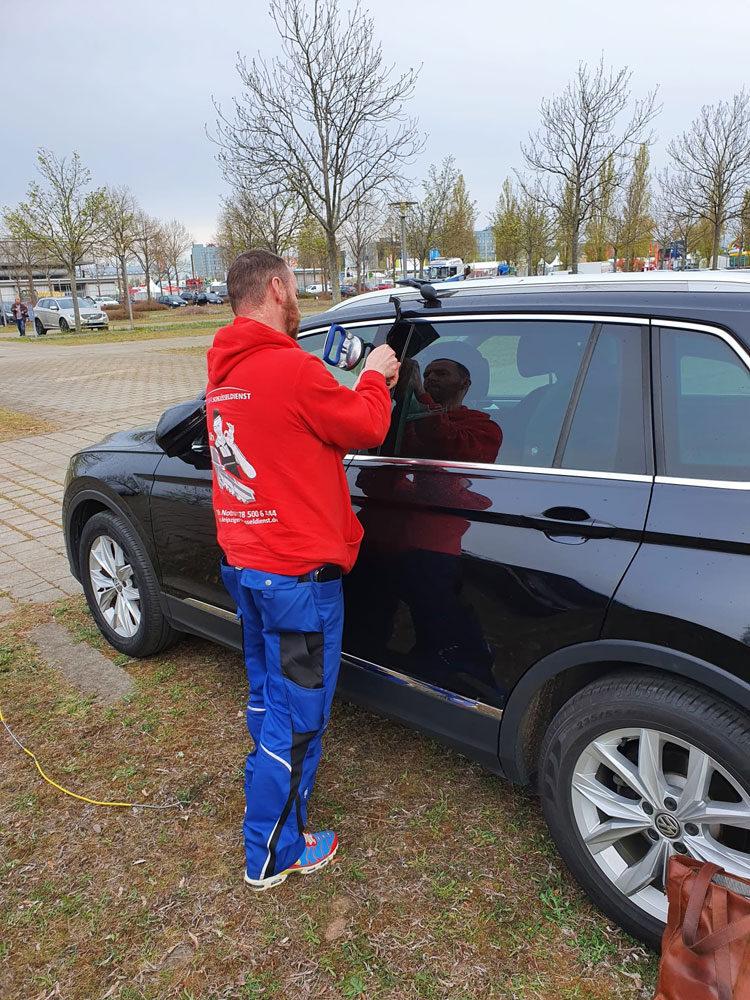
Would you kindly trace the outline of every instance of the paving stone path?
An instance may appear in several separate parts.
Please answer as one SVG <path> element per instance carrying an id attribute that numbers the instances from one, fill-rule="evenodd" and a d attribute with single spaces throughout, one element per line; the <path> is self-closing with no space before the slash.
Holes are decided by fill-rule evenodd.
<path id="1" fill-rule="evenodd" d="M 60 428 L 51 433 L 21 437 L 0 444 L 3 459 L 0 468 L 0 590 L 17 601 L 42 603 L 82 591 L 68 569 L 60 518 L 65 473 L 70 456 L 85 445 L 94 443 L 113 431 L 154 425 L 160 414 L 170 406 L 196 395 L 205 387 L 205 360 L 200 353 L 183 349 L 210 345 L 211 335 L 137 342 L 65 345 L 33 340 L 23 345 L 0 338 L 0 406 L 48 420 Z"/>

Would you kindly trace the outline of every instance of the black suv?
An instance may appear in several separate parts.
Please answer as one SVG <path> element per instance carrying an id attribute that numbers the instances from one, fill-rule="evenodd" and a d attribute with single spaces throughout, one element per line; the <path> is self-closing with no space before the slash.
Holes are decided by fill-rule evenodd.
<path id="1" fill-rule="evenodd" d="M 332 321 L 374 345 L 388 341 L 403 359 L 390 430 L 383 447 L 345 458 L 353 505 L 366 529 L 359 562 L 346 580 L 347 618 L 340 695 L 418 728 L 512 780 L 537 786 L 555 843 L 569 867 L 600 908 L 635 936 L 657 944 L 666 915 L 664 868 L 672 852 L 686 853 L 750 878 L 750 283 L 677 278 L 667 283 L 644 276 L 633 282 L 532 283 L 473 282 L 430 289 L 372 293 L 304 322 L 299 343 L 320 358 Z M 82 583 L 93 615 L 111 645 L 130 655 L 149 655 L 186 631 L 241 648 L 234 607 L 221 582 L 211 498 L 211 458 L 199 399 L 164 414 L 160 430 L 124 431 L 78 453 L 70 462 L 64 501 L 64 526 L 72 571 Z M 350 385 L 358 372 L 331 369 Z"/>

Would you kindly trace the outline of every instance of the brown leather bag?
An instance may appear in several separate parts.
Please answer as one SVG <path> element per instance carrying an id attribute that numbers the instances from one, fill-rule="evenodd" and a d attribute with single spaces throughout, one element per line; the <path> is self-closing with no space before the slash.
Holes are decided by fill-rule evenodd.
<path id="1" fill-rule="evenodd" d="M 668 920 L 662 942 L 662 953 L 657 991 L 654 1000 L 748 1000 L 750 996 L 750 882 L 727 874 L 718 865 L 699 862 L 682 855 L 673 855 L 669 861 L 667 891 L 669 903 Z"/>

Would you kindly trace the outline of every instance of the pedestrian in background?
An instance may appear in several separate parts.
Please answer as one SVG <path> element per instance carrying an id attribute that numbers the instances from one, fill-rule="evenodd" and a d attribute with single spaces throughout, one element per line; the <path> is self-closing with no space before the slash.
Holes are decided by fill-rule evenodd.
<path id="1" fill-rule="evenodd" d="M 20 298 L 17 297 L 15 300 L 11 310 L 14 320 L 18 328 L 21 337 L 25 336 L 25 326 L 28 319 L 28 308 L 26 304 L 21 302 Z"/>
<path id="2" fill-rule="evenodd" d="M 258 248 L 241 254 L 231 266 L 226 282 L 235 322 L 218 331 L 208 355 L 207 419 L 213 467 L 213 501 L 219 546 L 225 551 L 221 575 L 241 617 L 249 691 L 246 720 L 254 745 L 245 767 L 245 884 L 260 891 L 282 883 L 290 873 L 314 871 L 331 861 L 339 842 L 330 829 L 312 835 L 305 830 L 307 804 L 314 782 L 340 665 L 343 623 L 342 575 L 352 570 L 364 531 L 352 509 L 342 458 L 347 452 L 380 446 L 385 438 L 391 418 L 390 385 L 396 380 L 399 365 L 393 350 L 386 345 L 373 349 L 353 390 L 338 383 L 322 361 L 296 343 L 300 317 L 295 276 L 282 257 Z"/>

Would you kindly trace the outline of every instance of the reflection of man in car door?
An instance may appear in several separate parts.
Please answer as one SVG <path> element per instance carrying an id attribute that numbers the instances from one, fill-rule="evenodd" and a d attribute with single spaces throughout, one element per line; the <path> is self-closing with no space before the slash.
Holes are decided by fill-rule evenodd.
<path id="1" fill-rule="evenodd" d="M 409 380 L 409 388 L 416 406 L 408 414 L 401 452 L 408 457 L 489 463 L 494 462 L 502 443 L 502 430 L 486 412 L 468 408 L 462 403 L 472 383 L 469 370 L 460 362 L 442 358 L 431 361 L 425 368 L 423 382 L 417 361 L 405 363 Z"/>
<path id="2" fill-rule="evenodd" d="M 485 510 L 491 503 L 486 497 L 470 489 L 473 480 L 459 470 L 431 466 L 423 468 L 384 467 L 360 472 L 357 483 L 372 501 L 359 516 L 365 529 L 362 564 L 352 582 L 352 592 L 358 581 L 368 587 L 368 622 L 352 619 L 352 639 L 361 649 L 364 634 L 374 647 L 386 647 L 393 636 L 399 598 L 409 607 L 415 640 L 405 665 L 439 686 L 474 694 L 498 693 L 491 676 L 492 654 L 482 634 L 474 609 L 464 596 L 461 569 L 462 538 L 471 523 L 456 511 Z M 424 383 L 416 360 L 404 362 L 396 397 L 404 411 L 393 416 L 404 427 L 397 453 L 403 457 L 459 462 L 494 463 L 502 442 L 502 429 L 484 412 L 462 405 L 471 384 L 471 372 L 463 363 L 439 357 L 425 365 Z M 382 499 L 399 505 L 397 512 L 379 503 Z"/>

